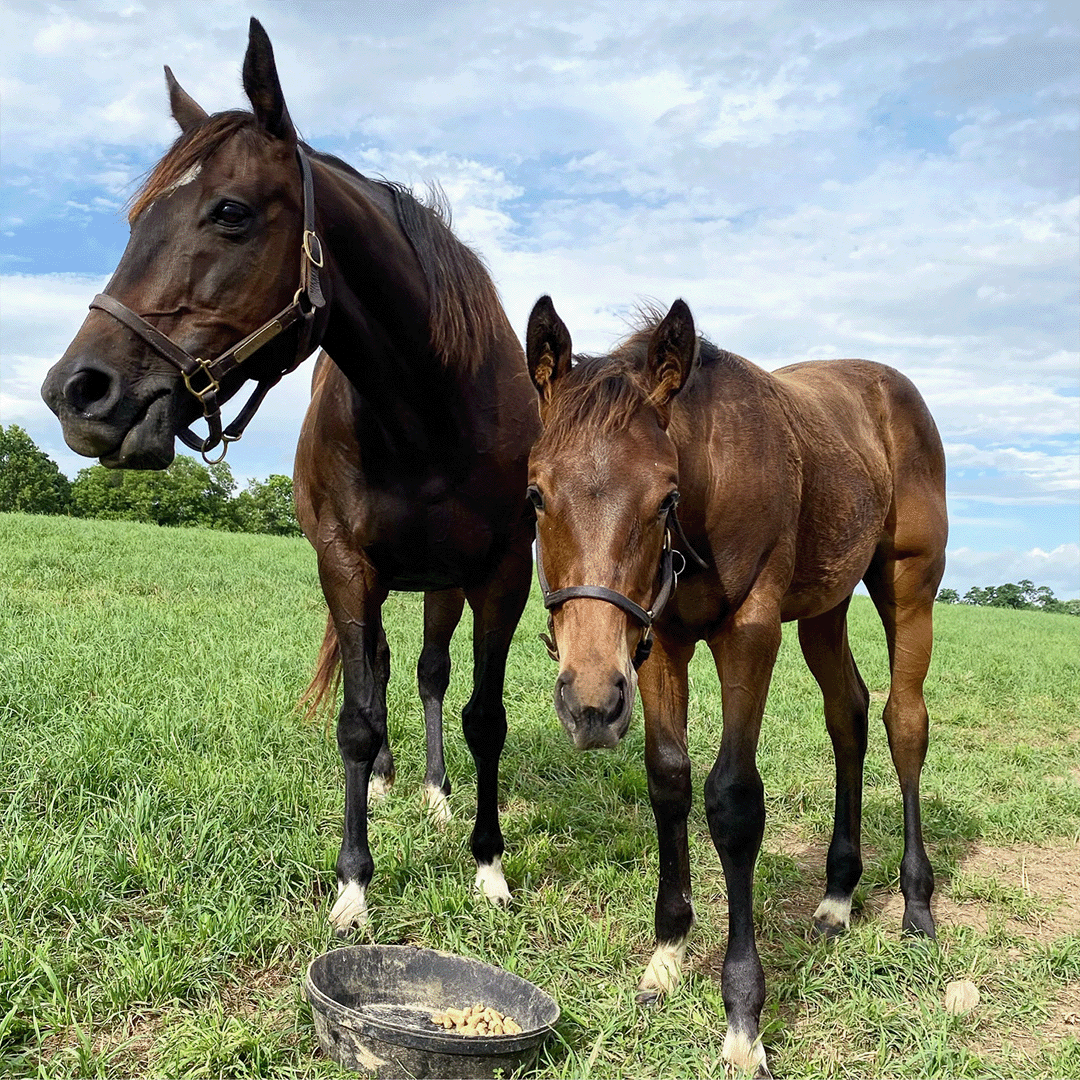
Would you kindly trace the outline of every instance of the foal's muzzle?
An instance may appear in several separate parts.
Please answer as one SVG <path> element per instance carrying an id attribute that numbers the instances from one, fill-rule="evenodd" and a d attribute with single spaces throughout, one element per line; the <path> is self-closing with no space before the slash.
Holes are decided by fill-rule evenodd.
<path id="1" fill-rule="evenodd" d="M 554 697 L 555 710 L 576 749 L 610 749 L 615 747 L 626 733 L 631 719 L 635 688 L 623 673 L 614 670 L 605 680 L 590 679 L 587 686 L 572 668 L 566 668 L 557 678 Z"/>

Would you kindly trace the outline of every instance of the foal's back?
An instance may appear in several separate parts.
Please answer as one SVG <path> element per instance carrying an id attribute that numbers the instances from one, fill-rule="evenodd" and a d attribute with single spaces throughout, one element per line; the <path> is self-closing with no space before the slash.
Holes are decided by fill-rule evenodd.
<path id="1" fill-rule="evenodd" d="M 770 373 L 738 357 L 703 344 L 701 363 L 674 407 L 672 430 L 679 446 L 681 486 L 705 496 L 722 577 L 726 566 L 732 591 L 737 594 L 766 549 L 790 547 L 791 578 L 782 603 L 783 619 L 801 619 L 828 611 L 850 594 L 876 557 L 895 554 L 896 546 L 943 550 L 945 537 L 945 460 L 936 426 L 914 384 L 894 368 L 860 359 L 801 362 Z"/>

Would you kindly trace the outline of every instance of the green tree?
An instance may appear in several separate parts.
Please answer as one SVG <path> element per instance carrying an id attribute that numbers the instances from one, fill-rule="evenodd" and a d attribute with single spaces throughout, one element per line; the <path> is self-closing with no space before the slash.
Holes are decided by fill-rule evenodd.
<path id="1" fill-rule="evenodd" d="M 81 470 L 72 486 L 72 498 L 76 513 L 81 516 L 149 522 L 169 526 L 199 526 L 233 531 L 239 528 L 232 494 L 235 484 L 229 466 L 223 462 L 206 467 L 185 455 L 179 455 L 165 471 L 114 470 L 98 465 Z"/>
<path id="2" fill-rule="evenodd" d="M 1030 606 L 1025 598 L 1023 586 L 1013 583 L 1008 583 L 995 587 L 990 587 L 993 596 L 987 601 L 990 606 L 1005 607 L 1017 609 L 1022 609 Z M 1030 586 L 1030 582 L 1025 583 Z"/>
<path id="3" fill-rule="evenodd" d="M 942 603 L 955 604 L 960 602 L 960 597 L 957 591 L 953 589 L 945 588 L 940 590 L 935 600 Z"/>
<path id="4" fill-rule="evenodd" d="M 25 430 L 15 424 L 7 427 L 0 426 L 0 511 L 45 514 L 67 514 L 71 506 L 71 484 L 51 459 L 39 449 Z"/>
<path id="5" fill-rule="evenodd" d="M 282 474 L 272 474 L 263 482 L 251 480 L 245 490 L 239 493 L 234 501 L 236 517 L 240 529 L 249 532 L 296 536 L 301 535 L 295 514 L 292 479 Z"/>

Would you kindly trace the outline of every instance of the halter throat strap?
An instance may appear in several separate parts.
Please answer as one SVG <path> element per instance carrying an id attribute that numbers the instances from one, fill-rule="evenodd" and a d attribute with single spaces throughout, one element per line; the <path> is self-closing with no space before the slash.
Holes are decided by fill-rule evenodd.
<path id="1" fill-rule="evenodd" d="M 300 258 L 299 286 L 291 303 L 253 332 L 211 361 L 195 357 L 123 303 L 105 293 L 96 295 L 88 307 L 106 312 L 134 332 L 155 352 L 179 370 L 187 388 L 199 401 L 208 426 L 208 435 L 202 439 L 189 428 L 178 432 L 179 438 L 190 448 L 199 451 L 209 463 L 223 460 L 230 443 L 238 440 L 270 389 L 286 374 L 295 369 L 317 346 L 314 336 L 315 312 L 326 305 L 319 274 L 325 263 L 322 244 L 314 229 L 315 219 L 314 189 L 310 161 L 299 143 L 295 149 L 301 175 L 303 198 L 303 229 Z M 222 380 L 251 356 L 296 323 L 300 323 L 296 355 L 282 370 L 261 380 L 233 422 L 223 429 L 218 397 Z M 212 460 L 207 454 L 221 443 L 221 454 Z"/>

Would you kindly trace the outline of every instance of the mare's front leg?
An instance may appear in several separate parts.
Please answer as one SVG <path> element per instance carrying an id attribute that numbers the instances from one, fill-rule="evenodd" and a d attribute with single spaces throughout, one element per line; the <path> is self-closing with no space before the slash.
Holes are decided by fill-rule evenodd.
<path id="1" fill-rule="evenodd" d="M 389 656 L 381 622 L 381 607 L 387 591 L 379 585 L 377 574 L 360 553 L 330 543 L 319 551 L 319 574 L 339 640 L 343 687 L 343 702 L 337 724 L 337 741 L 345 772 L 345 801 L 342 843 L 336 865 L 338 895 L 329 919 L 339 936 L 367 922 L 366 892 L 374 870 L 368 839 L 367 800 L 368 786 L 376 759 L 386 740 L 387 717 L 386 688 L 389 671 Z"/>
<path id="2" fill-rule="evenodd" d="M 426 742 L 426 768 L 423 799 L 433 820 L 442 826 L 452 818 L 448 798 L 452 789 L 445 768 L 443 733 L 443 701 L 449 683 L 451 664 L 449 643 L 460 620 L 465 600 L 463 593 L 457 589 L 424 593 L 424 642 L 417 666 L 418 687 L 425 718 Z"/>
<path id="3" fill-rule="evenodd" d="M 475 762 L 477 774 L 477 813 L 471 840 L 471 849 L 477 864 L 476 888 L 498 905 L 509 903 L 510 895 L 502 869 L 503 840 L 498 817 L 498 768 L 507 730 L 503 693 L 507 655 L 513 635 L 528 596 L 532 574 L 531 547 L 522 545 L 523 549 L 509 552 L 491 581 L 482 588 L 467 591 L 466 596 L 473 611 L 473 692 L 462 713 L 464 735 Z"/>
<path id="4" fill-rule="evenodd" d="M 759 1037 L 759 1021 L 765 993 L 764 974 L 756 947 L 753 913 L 753 874 L 764 831 L 765 811 L 763 785 L 756 764 L 756 752 L 770 679 L 781 637 L 778 602 L 752 594 L 709 641 L 722 687 L 723 731 L 720 752 L 706 783 L 705 802 L 708 825 L 722 864 L 728 893 L 729 937 L 722 975 L 722 992 L 728 1024 L 722 1056 L 735 1067 L 759 1077 L 769 1077 L 765 1052 Z"/>
<path id="5" fill-rule="evenodd" d="M 659 880 L 655 911 L 656 948 L 638 986 L 637 1001 L 641 1004 L 655 1004 L 680 981 L 688 937 L 694 922 L 688 847 L 687 822 L 692 800 L 690 759 L 687 748 L 688 666 L 694 648 L 664 642 L 657 635 L 651 655 L 639 670 L 639 688 L 643 704 L 646 742 L 646 764 L 650 798 L 657 828 L 659 863 Z"/>

